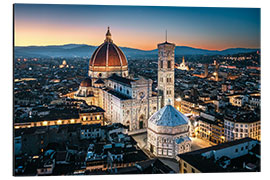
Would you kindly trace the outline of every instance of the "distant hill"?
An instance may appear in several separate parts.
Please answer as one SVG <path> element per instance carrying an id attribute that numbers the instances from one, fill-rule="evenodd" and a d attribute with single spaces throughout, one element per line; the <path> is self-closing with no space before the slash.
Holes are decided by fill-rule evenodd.
<path id="1" fill-rule="evenodd" d="M 92 54 L 97 47 L 97 46 L 88 45 L 84 44 L 67 44 L 65 45 L 43 46 L 18 46 L 14 47 L 15 58 L 20 57 L 55 57 L 53 58 L 62 57 L 68 58 L 75 57 L 91 57 Z M 232 54 L 243 53 L 254 52 L 260 49 L 238 48 L 232 48 L 219 51 L 220 50 L 212 50 L 202 49 L 185 46 L 176 46 L 175 53 L 176 56 L 189 55 L 225 55 Z M 120 47 L 126 56 L 130 57 L 147 56 L 157 56 L 157 49 L 151 50 L 143 50 L 125 47 Z"/>

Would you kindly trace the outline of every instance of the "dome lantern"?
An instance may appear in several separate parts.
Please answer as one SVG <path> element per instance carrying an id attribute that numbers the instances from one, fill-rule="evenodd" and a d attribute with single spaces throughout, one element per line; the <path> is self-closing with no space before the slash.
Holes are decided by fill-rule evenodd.
<path id="1" fill-rule="evenodd" d="M 107 30 L 105 42 L 113 42 L 111 38 L 110 28 L 109 25 Z"/>

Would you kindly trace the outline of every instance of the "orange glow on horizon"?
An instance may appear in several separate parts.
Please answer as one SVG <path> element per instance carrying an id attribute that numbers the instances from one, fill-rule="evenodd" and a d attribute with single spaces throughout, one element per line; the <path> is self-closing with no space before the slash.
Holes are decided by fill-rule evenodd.
<path id="1" fill-rule="evenodd" d="M 76 44 L 86 44 L 96 46 L 102 44 L 105 38 L 106 29 L 97 28 L 93 27 L 77 27 L 58 24 L 41 23 L 39 24 L 29 22 L 22 22 L 24 21 L 16 22 L 14 27 L 15 33 L 15 46 L 42 46 L 53 45 Z M 116 29 L 111 28 L 112 38 L 115 44 L 122 47 L 126 47 L 144 50 L 152 50 L 157 48 L 157 44 L 164 41 L 163 37 L 157 34 L 149 34 L 145 33 L 140 35 L 140 33 L 127 29 L 124 30 L 115 28 Z M 178 46 L 187 46 L 195 48 L 205 49 L 210 50 L 224 50 L 222 49 L 240 47 L 231 43 L 224 44 L 220 44 L 220 42 L 216 42 L 210 41 L 206 39 L 198 39 L 197 43 L 196 41 L 191 42 L 189 38 L 180 36 L 171 40 L 169 37 L 168 41 L 174 43 Z M 240 46 L 246 48 L 258 48 L 256 47 L 250 47 L 247 45 L 246 47 Z"/>

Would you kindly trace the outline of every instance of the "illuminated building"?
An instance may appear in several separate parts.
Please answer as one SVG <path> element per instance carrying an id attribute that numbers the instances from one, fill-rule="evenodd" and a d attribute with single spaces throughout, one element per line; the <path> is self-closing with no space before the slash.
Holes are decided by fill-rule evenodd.
<path id="1" fill-rule="evenodd" d="M 182 62 L 177 68 L 178 69 L 183 70 L 187 70 L 188 72 L 189 68 L 187 65 L 186 65 L 184 56 L 183 55 Z"/>
<path id="2" fill-rule="evenodd" d="M 195 76 L 201 78 L 207 78 L 209 80 L 217 81 L 221 81 L 219 70 L 219 65 L 216 60 L 215 60 L 213 64 L 212 64 L 214 67 L 214 71 L 213 73 L 209 73 L 208 70 L 208 64 L 203 65 L 205 66 L 205 70 L 204 73 L 198 74 L 192 74 L 192 76 Z M 231 77 L 230 75 L 228 78 Z"/>
<path id="3" fill-rule="evenodd" d="M 203 117 L 199 117 L 198 122 L 198 132 L 197 137 L 205 140 L 210 141 L 216 144 L 217 144 L 225 142 L 224 131 L 224 122 L 220 120 L 216 119 L 208 119 Z"/>
<path id="4" fill-rule="evenodd" d="M 174 52 L 175 48 L 175 44 L 170 43 L 166 41 L 166 42 L 158 44 L 158 88 L 157 86 L 160 95 L 162 95 L 162 107 L 167 105 L 169 104 L 174 105 L 174 84 L 175 80 L 174 77 L 175 57 Z"/>
<path id="5" fill-rule="evenodd" d="M 191 141 L 189 137 L 189 122 L 188 118 L 173 107 L 174 103 L 174 69 L 175 65 L 174 54 L 175 45 L 166 41 L 163 43 L 158 44 L 158 90 L 160 95 L 162 95 L 162 100 L 161 105 L 163 108 L 154 113 L 148 120 L 147 137 L 147 148 L 150 152 L 156 156 L 160 157 L 164 157 L 175 158 L 177 154 L 186 152 L 190 151 L 191 147 Z M 182 101 L 178 97 L 177 102 Z"/>
<path id="6" fill-rule="evenodd" d="M 92 56 L 89 63 L 89 70 L 88 75 L 92 77 L 94 79 L 102 78 L 106 78 L 110 77 L 114 73 L 122 77 L 127 77 L 128 75 L 128 65 L 127 60 L 124 54 L 120 48 L 115 44 L 113 42 L 109 27 L 106 34 L 106 38 L 102 44 L 98 47 L 92 55 Z"/>
<path id="7" fill-rule="evenodd" d="M 180 111 L 181 111 L 181 103 L 182 99 L 183 98 L 179 97 L 177 99 L 176 97 L 174 104 L 174 108 L 175 106 L 177 110 Z"/>
<path id="8" fill-rule="evenodd" d="M 244 95 L 230 95 L 228 96 L 230 104 L 234 106 L 243 107 L 247 102 L 248 104 L 248 97 Z"/>
<path id="9" fill-rule="evenodd" d="M 194 101 L 190 99 L 182 99 L 180 102 L 180 107 L 179 105 L 180 109 L 180 113 L 181 112 L 184 114 L 188 114 L 192 113 L 194 108 L 195 108 L 197 103 Z"/>
<path id="10" fill-rule="evenodd" d="M 147 138 L 147 147 L 150 152 L 156 156 L 160 157 L 164 157 L 175 158 L 177 154 L 188 152 L 191 150 L 191 140 L 189 137 L 189 122 L 188 118 L 177 110 L 171 105 L 167 105 L 155 113 L 150 117 L 148 121 Z"/>
<path id="11" fill-rule="evenodd" d="M 67 60 L 63 60 L 62 64 L 58 66 L 60 67 L 58 68 L 68 68 L 69 66 L 66 61 Z"/>
<path id="12" fill-rule="evenodd" d="M 256 113 L 252 112 L 251 113 L 247 113 L 238 115 L 231 115 L 227 114 L 225 117 L 224 122 L 224 130 L 225 140 L 228 141 L 232 141 L 237 139 L 241 139 L 245 137 L 249 137 L 257 140 L 261 140 L 261 124 L 260 119 Z"/>
<path id="13" fill-rule="evenodd" d="M 102 98 L 101 104 L 105 111 L 106 111 L 105 116 L 108 119 L 113 123 L 121 123 L 128 126 L 129 130 L 135 132 L 145 132 L 147 127 L 147 121 L 150 116 L 160 108 L 160 97 L 155 94 L 152 90 L 152 80 L 141 77 L 138 79 L 129 79 L 125 78 L 115 75 L 113 75 L 107 79 L 107 86 L 100 91 L 100 94 Z"/>
<path id="14" fill-rule="evenodd" d="M 180 173 L 208 173 L 213 172 L 211 173 L 220 172 L 256 172 L 260 171 L 260 161 L 261 157 L 260 152 L 260 142 L 256 140 L 249 138 L 242 139 L 224 143 L 210 147 L 178 155 L 179 161 Z"/>
<path id="15" fill-rule="evenodd" d="M 84 125 L 91 124 L 99 124 L 103 125 L 105 124 L 104 111 L 102 108 L 95 106 L 87 106 L 89 107 L 82 108 L 78 111 L 75 111 L 75 113 L 71 112 L 60 111 L 55 111 L 58 112 L 58 113 L 51 116 L 51 115 L 47 117 L 46 116 L 37 118 L 38 119 L 30 119 L 26 122 L 15 122 L 14 127 L 15 129 L 24 128 L 38 127 L 45 126 L 64 125 L 71 124 L 80 124 Z"/>
<path id="16" fill-rule="evenodd" d="M 94 89 L 92 85 L 92 79 L 89 77 L 85 78 L 81 83 L 79 88 L 76 92 L 72 98 L 83 100 L 85 100 L 85 102 L 89 105 L 98 105 L 96 106 L 100 105 L 98 103 L 98 99 L 95 95 L 94 97 Z"/>
<path id="17" fill-rule="evenodd" d="M 72 98 L 85 100 L 88 105 L 95 105 L 100 107 L 105 110 L 105 118 L 112 123 L 120 123 L 127 126 L 129 130 L 134 133 L 146 132 L 148 118 L 161 107 L 161 97 L 154 92 L 152 92 L 152 80 L 141 77 L 137 78 L 130 78 L 128 75 L 128 64 L 125 55 L 117 45 L 113 43 L 112 37 L 109 28 L 108 29 L 104 43 L 99 46 L 93 54 L 89 62 L 89 77 L 82 81 L 77 92 L 70 93 L 70 97 Z M 174 74 L 172 74 L 171 85 L 173 88 L 174 78 Z M 170 90 L 171 96 L 171 102 L 173 102 L 173 89 Z"/>

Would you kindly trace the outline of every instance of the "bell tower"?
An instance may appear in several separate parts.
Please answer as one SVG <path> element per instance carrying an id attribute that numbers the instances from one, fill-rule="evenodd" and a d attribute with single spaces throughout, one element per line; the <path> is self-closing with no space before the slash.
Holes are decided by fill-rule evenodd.
<path id="1" fill-rule="evenodd" d="M 175 79 L 174 78 L 175 55 L 175 44 L 167 42 L 167 32 L 166 34 L 166 41 L 163 43 L 158 44 L 158 91 L 160 96 L 161 94 L 162 98 L 161 103 L 161 107 L 168 105 L 170 105 L 174 106 L 174 83 Z"/>

